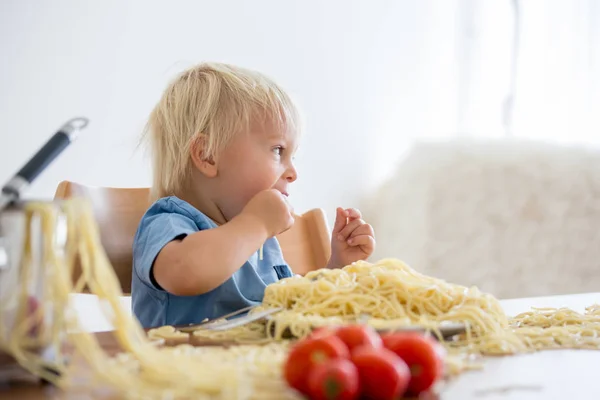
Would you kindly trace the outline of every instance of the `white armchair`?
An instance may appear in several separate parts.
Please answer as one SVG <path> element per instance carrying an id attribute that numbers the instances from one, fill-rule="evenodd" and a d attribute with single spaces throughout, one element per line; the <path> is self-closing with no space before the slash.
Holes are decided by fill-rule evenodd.
<path id="1" fill-rule="evenodd" d="M 510 140 L 490 140 L 484 141 L 456 140 L 451 142 L 417 144 L 390 180 L 368 198 L 363 208 L 364 214 L 374 226 L 378 245 L 373 258 L 396 257 L 404 260 L 419 271 L 457 283 L 476 286 L 501 298 L 593 291 L 600 291 L 600 151 Z"/>

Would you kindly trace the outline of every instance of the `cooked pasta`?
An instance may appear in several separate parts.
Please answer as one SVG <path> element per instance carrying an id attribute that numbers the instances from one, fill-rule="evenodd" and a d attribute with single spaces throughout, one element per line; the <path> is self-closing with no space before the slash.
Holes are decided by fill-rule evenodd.
<path id="1" fill-rule="evenodd" d="M 567 309 L 535 309 L 508 319 L 497 299 L 475 288 L 468 288 L 418 273 L 400 261 L 389 259 L 374 263 L 358 262 L 338 270 L 320 270 L 282 280 L 267 287 L 261 308 L 280 307 L 285 309 L 263 321 L 222 332 L 199 330 L 188 336 L 169 326 L 153 329 L 147 334 L 133 316 L 121 307 L 119 299 L 122 294 L 118 280 L 101 245 L 98 228 L 88 203 L 77 200 L 70 200 L 60 204 L 28 203 L 25 209 L 27 219 L 19 286 L 12 295 L 3 297 L 0 306 L 0 323 L 7 324 L 0 329 L 0 350 L 11 354 L 24 368 L 64 388 L 78 384 L 61 357 L 51 364 L 38 355 L 36 349 L 52 343 L 57 350 L 63 340 L 69 341 L 90 366 L 94 379 L 85 383 L 100 385 L 128 398 L 136 399 L 295 398 L 296 394 L 286 386 L 280 371 L 291 339 L 305 337 L 317 326 L 362 322 L 379 329 L 390 329 L 418 325 L 426 328 L 439 338 L 448 350 L 447 370 L 451 375 L 474 365 L 465 362 L 476 356 L 509 354 L 555 348 L 600 348 L 600 306 L 592 305 L 583 314 Z M 106 316 L 112 323 L 123 352 L 113 357 L 104 351 L 93 334 L 85 332 L 67 336 L 66 331 L 81 331 L 77 317 L 69 303 L 70 293 L 85 286 L 100 299 Z M 40 272 L 44 283 L 40 306 L 32 312 L 27 307 L 31 286 Z M 66 216 L 68 237 L 64 251 L 56 246 L 56 224 L 61 211 Z M 42 254 L 38 261 L 34 255 L 31 224 L 39 219 L 43 234 Z M 466 333 L 443 340 L 440 329 L 448 321 L 466 324 Z M 194 347 L 189 344 L 207 340 L 247 342 L 256 344 L 225 347 Z M 76 258 L 80 261 L 82 275 L 74 284 L 71 278 Z M 186 343 L 173 347 L 156 345 L 156 339 L 163 339 L 168 344 Z M 48 367 L 61 372 L 58 377 L 48 371 Z M 44 325 L 48 315 L 52 315 L 52 324 Z M 14 321 L 10 330 L 7 321 Z"/>
<path id="2" fill-rule="evenodd" d="M 27 216 L 26 237 L 21 268 L 21 287 L 14 291 L 14 295 L 6 298 L 0 306 L 0 322 L 19 305 L 19 316 L 12 330 L 0 344 L 0 349 L 14 357 L 23 367 L 63 388 L 78 384 L 75 380 L 70 380 L 70 371 L 61 359 L 49 366 L 60 372 L 59 376 L 46 372 L 47 363 L 35 351 L 39 345 L 52 341 L 59 343 L 66 331 L 80 331 L 66 338 L 75 348 L 77 354 L 86 360 L 92 371 L 95 384 L 101 385 L 129 398 L 141 399 L 158 398 L 231 399 L 236 398 L 251 398 L 250 394 L 260 393 L 257 382 L 246 374 L 244 366 L 233 363 L 215 363 L 213 358 L 180 356 L 174 349 L 155 346 L 135 318 L 120 306 L 119 299 L 122 294 L 119 283 L 100 242 L 98 229 L 88 203 L 72 200 L 63 203 L 62 207 L 68 222 L 68 235 L 66 251 L 57 251 L 55 232 L 58 210 L 55 205 L 44 203 L 28 203 L 25 210 Z M 69 296 L 73 288 L 71 275 L 76 255 L 81 260 L 82 276 L 75 286 L 80 287 L 86 284 L 105 306 L 105 314 L 115 328 L 115 334 L 127 358 L 138 366 L 133 370 L 127 367 L 132 363 L 119 363 L 104 351 L 93 334 L 82 332 L 75 314 L 69 308 Z M 24 308 L 33 279 L 31 224 L 34 219 L 40 219 L 43 235 L 43 253 L 41 269 L 44 275 L 44 292 L 40 306 L 35 314 L 27 316 Z M 27 333 L 39 321 L 42 314 L 53 312 L 53 322 L 49 327 L 43 326 L 40 333 L 33 339 Z"/>
<path id="3" fill-rule="evenodd" d="M 424 275 L 417 272 L 398 260 L 388 259 L 374 264 L 366 262 L 358 262 L 338 270 L 320 270 L 310 272 L 303 277 L 288 278 L 267 287 L 263 301 L 264 307 L 283 307 L 286 311 L 274 315 L 268 323 L 276 328 L 266 329 L 275 338 L 280 338 L 286 331 L 296 337 L 304 337 L 316 326 L 362 320 L 379 329 L 418 325 L 425 327 L 440 337 L 439 327 L 448 322 L 466 323 L 467 332 L 444 343 L 451 352 L 467 352 L 473 354 L 496 355 L 516 353 L 553 348 L 600 348 L 600 306 L 591 306 L 584 315 L 568 309 L 535 309 L 511 319 L 507 317 L 497 299 L 474 288 L 469 288 Z"/>

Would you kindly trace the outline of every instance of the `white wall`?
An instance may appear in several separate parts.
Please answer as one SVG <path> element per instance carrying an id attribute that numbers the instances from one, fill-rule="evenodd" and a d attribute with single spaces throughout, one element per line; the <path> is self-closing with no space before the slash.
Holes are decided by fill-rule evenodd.
<path id="1" fill-rule="evenodd" d="M 206 60 L 229 62 L 264 71 L 288 89 L 297 99 L 304 112 L 308 129 L 297 161 L 300 174 L 292 199 L 298 211 L 321 206 L 332 216 L 335 205 L 356 206 L 365 190 L 369 190 L 388 173 L 402 149 L 390 146 L 386 138 L 447 131 L 456 125 L 456 108 L 453 95 L 455 76 L 455 1 L 340 0 L 266 1 L 151 1 L 3 0 L 0 4 L 0 181 L 4 182 L 37 150 L 64 121 L 79 114 L 91 118 L 91 125 L 31 187 L 27 197 L 51 198 L 58 181 L 65 179 L 106 186 L 146 186 L 151 181 L 148 161 L 136 146 L 145 119 L 170 78 L 185 67 Z"/>

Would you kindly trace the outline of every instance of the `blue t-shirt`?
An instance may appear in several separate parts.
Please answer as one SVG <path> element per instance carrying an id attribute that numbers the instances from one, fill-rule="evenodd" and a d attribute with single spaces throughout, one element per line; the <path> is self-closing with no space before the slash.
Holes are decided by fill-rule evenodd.
<path id="1" fill-rule="evenodd" d="M 153 278 L 152 268 L 154 261 L 163 247 L 170 242 L 201 230 L 218 227 L 213 221 L 188 203 L 176 197 L 172 196 L 160 199 L 147 210 L 140 223 L 134 239 L 133 249 L 132 298 L 133 313 L 144 327 L 197 323 L 207 318 L 215 318 L 248 306 L 259 304 L 262 300 L 266 286 L 279 280 L 293 275 L 291 269 L 286 265 L 277 238 L 268 239 L 263 246 L 263 257 L 260 261 L 258 251 L 235 272 L 232 277 L 218 287 L 204 294 L 193 296 L 176 296 L 162 289 Z"/>

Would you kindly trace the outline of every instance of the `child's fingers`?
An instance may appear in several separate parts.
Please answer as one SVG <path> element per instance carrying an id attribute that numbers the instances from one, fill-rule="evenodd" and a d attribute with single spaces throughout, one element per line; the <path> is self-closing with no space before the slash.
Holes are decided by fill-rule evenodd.
<path id="1" fill-rule="evenodd" d="M 369 235 L 374 237 L 374 230 L 370 224 L 365 223 L 363 224 L 358 227 L 350 234 L 350 238 L 362 235 Z"/>
<path id="2" fill-rule="evenodd" d="M 353 237 L 347 240 L 347 243 L 351 246 L 361 246 L 369 252 L 371 252 L 374 248 L 375 244 L 375 240 L 373 236 L 367 235 L 358 235 L 360 236 Z"/>
<path id="3" fill-rule="evenodd" d="M 360 219 L 355 219 L 357 220 L 352 220 L 339 232 L 338 237 L 341 240 L 346 240 L 352 233 L 355 230 L 362 225 L 366 224 L 365 223 L 364 221 Z"/>
<path id="4" fill-rule="evenodd" d="M 362 216 L 361 212 L 357 209 L 353 208 L 349 208 L 345 210 L 347 212 L 348 216 L 348 218 L 352 220 L 355 219 L 361 219 L 362 217 Z"/>
<path id="5" fill-rule="evenodd" d="M 336 217 L 333 230 L 333 235 L 337 234 L 346 226 L 347 222 L 347 215 L 348 217 L 347 211 L 343 209 L 339 206 L 336 210 Z"/>

